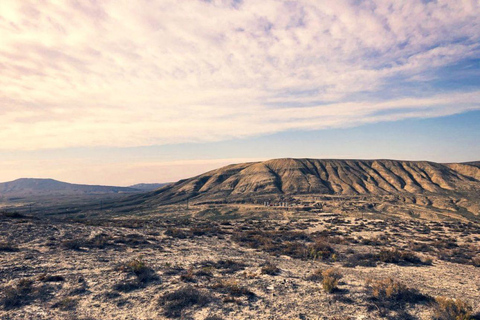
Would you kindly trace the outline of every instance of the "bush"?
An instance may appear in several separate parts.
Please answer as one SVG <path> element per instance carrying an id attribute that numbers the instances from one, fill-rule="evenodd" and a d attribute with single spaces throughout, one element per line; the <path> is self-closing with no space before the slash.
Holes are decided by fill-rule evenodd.
<path id="1" fill-rule="evenodd" d="M 270 262 L 267 262 L 263 267 L 262 265 L 261 272 L 262 274 L 273 275 L 271 276 L 277 275 L 280 273 L 280 269 L 274 264 Z"/>
<path id="2" fill-rule="evenodd" d="M 330 244 L 321 240 L 317 241 L 313 244 L 308 245 L 307 248 L 306 258 L 316 260 L 320 259 L 322 260 L 326 260 L 330 258 L 334 255 L 335 251 L 334 250 L 330 245 Z"/>
<path id="3" fill-rule="evenodd" d="M 211 287 L 216 291 L 221 293 L 228 294 L 233 297 L 238 297 L 245 296 L 250 299 L 254 298 L 255 294 L 249 290 L 247 288 L 240 285 L 237 280 L 233 279 L 226 279 L 218 282 Z"/>
<path id="4" fill-rule="evenodd" d="M 63 276 L 55 275 L 51 275 L 43 274 L 38 277 L 38 281 L 47 282 L 61 282 L 65 281 L 65 278 Z"/>
<path id="5" fill-rule="evenodd" d="M 444 297 L 436 297 L 435 301 L 434 320 L 468 320 L 473 319 L 472 314 L 471 316 L 472 309 L 467 303 L 459 299 L 452 299 Z"/>
<path id="6" fill-rule="evenodd" d="M 31 293 L 33 289 L 32 284 L 33 286 L 33 281 L 25 279 L 21 279 L 16 286 L 8 286 L 3 288 L 4 297 L 2 303 L 5 309 L 9 309 L 17 307 L 23 304 L 27 299 Z"/>
<path id="7" fill-rule="evenodd" d="M 15 252 L 19 251 L 19 249 L 11 243 L 9 242 L 4 241 L 0 241 L 0 252 Z"/>
<path id="8" fill-rule="evenodd" d="M 36 299 L 40 299 L 45 300 L 50 297 L 49 291 L 49 287 L 47 286 L 34 287 L 34 282 L 29 279 L 22 279 L 13 286 L 6 286 L 2 288 L 3 296 L 0 302 L 7 310 L 19 307 L 23 305 L 27 304 Z"/>
<path id="9" fill-rule="evenodd" d="M 140 256 L 139 258 L 133 259 L 125 263 L 119 267 L 119 270 L 122 271 L 134 274 L 137 278 L 140 283 L 146 283 L 152 280 L 157 280 L 158 276 L 154 273 L 156 272 L 144 262 Z"/>
<path id="10" fill-rule="evenodd" d="M 195 281 L 194 275 L 193 268 L 189 268 L 189 269 L 184 271 L 180 276 L 180 279 L 184 282 L 195 282 Z"/>
<path id="11" fill-rule="evenodd" d="M 331 293 L 338 289 L 338 283 L 339 281 L 342 277 L 342 275 L 339 270 L 338 270 L 334 268 L 330 268 L 322 272 L 322 276 L 323 278 L 322 282 L 322 286 L 325 292 L 330 293 Z"/>
<path id="12" fill-rule="evenodd" d="M 244 270 L 246 266 L 247 265 L 242 262 L 229 259 L 225 260 L 220 260 L 216 262 L 210 261 L 204 261 L 200 263 L 200 266 L 204 268 L 213 268 L 221 270 L 222 273 L 227 274 L 232 274 L 238 271 L 243 270 Z"/>
<path id="13" fill-rule="evenodd" d="M 163 315 L 170 318 L 180 318 L 184 309 L 194 306 L 199 306 L 201 307 L 206 305 L 212 300 L 211 296 L 196 289 L 190 286 L 188 286 L 179 289 L 173 292 L 165 294 L 159 301 L 164 309 Z"/>
<path id="14" fill-rule="evenodd" d="M 387 263 L 399 264 L 404 263 L 418 264 L 422 264 L 422 262 L 420 258 L 413 253 L 411 252 L 406 251 L 402 251 L 395 249 L 391 250 L 386 249 L 379 251 L 378 257 L 380 261 Z"/>
<path id="15" fill-rule="evenodd" d="M 1 216 L 7 218 L 14 219 L 18 219 L 27 218 L 26 216 L 21 214 L 17 212 L 13 212 L 3 211 L 2 213 L 1 211 Z"/>
<path id="16" fill-rule="evenodd" d="M 64 249 L 73 250 L 80 250 L 83 245 L 84 247 L 85 243 L 79 239 L 73 239 L 71 240 L 66 240 L 61 243 L 61 245 Z"/>
<path id="17" fill-rule="evenodd" d="M 323 270 L 319 268 L 319 269 L 314 270 L 312 274 L 307 277 L 307 280 L 311 281 L 318 282 L 323 280 Z"/>
<path id="18" fill-rule="evenodd" d="M 64 298 L 57 302 L 52 305 L 52 308 L 56 308 L 62 310 L 62 311 L 66 311 L 71 310 L 76 308 L 78 302 L 77 301 L 77 300 L 67 297 L 68 298 Z"/>
<path id="19" fill-rule="evenodd" d="M 406 303 L 417 303 L 430 301 L 431 298 L 422 294 L 416 289 L 409 288 L 402 283 L 391 278 L 379 280 L 367 280 L 367 285 L 370 291 L 371 297 L 375 301 L 379 302 L 380 306 L 390 308 L 403 306 Z"/>

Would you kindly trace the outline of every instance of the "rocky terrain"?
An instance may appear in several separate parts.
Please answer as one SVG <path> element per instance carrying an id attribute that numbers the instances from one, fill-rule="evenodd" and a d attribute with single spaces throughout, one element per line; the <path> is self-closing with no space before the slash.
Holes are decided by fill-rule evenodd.
<path id="1" fill-rule="evenodd" d="M 479 164 L 475 163 L 444 164 L 386 160 L 337 160 L 280 159 L 263 162 L 232 165 L 163 187 L 154 191 L 114 198 L 65 197 L 62 201 L 55 192 L 34 205 L 10 207 L 0 210 L 0 319 L 184 319 L 207 320 L 232 319 L 408 319 L 461 320 L 480 319 L 480 267 Z"/>
<path id="2" fill-rule="evenodd" d="M 279 212 L 269 217 L 236 218 L 218 213 L 215 209 L 196 211 L 177 208 L 181 214 L 168 214 L 133 217 L 72 220 L 56 220 L 5 213 L 0 217 L 0 319 L 316 319 L 476 319 L 480 311 L 480 228 L 479 224 L 450 221 L 437 222 L 414 219 L 379 219 L 374 216 L 359 218 L 329 214 Z"/>

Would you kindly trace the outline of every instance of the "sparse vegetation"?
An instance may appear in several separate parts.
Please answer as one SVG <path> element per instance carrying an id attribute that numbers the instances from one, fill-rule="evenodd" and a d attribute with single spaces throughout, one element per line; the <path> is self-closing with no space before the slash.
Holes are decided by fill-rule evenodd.
<path id="1" fill-rule="evenodd" d="M 433 314 L 441 306 L 426 294 L 432 292 L 431 285 L 422 287 L 425 278 L 432 282 L 435 272 L 453 272 L 459 267 L 467 280 L 476 285 L 475 279 L 468 276 L 472 266 L 458 266 L 458 262 L 474 265 L 479 256 L 476 225 L 433 223 L 427 221 L 354 219 L 334 216 L 309 218 L 297 217 L 287 220 L 273 220 L 257 218 L 207 223 L 192 219 L 123 219 L 89 219 L 87 225 L 80 221 L 47 223 L 41 222 L 33 229 L 34 224 L 20 220 L 3 220 L 6 226 L 21 235 L 21 251 L 17 254 L 3 254 L 0 285 L 0 318 L 13 309 L 23 315 L 36 310 L 67 318 L 75 313 L 85 314 L 85 306 L 90 305 L 96 318 L 104 310 L 116 310 L 111 318 L 134 316 L 144 308 L 151 313 L 151 297 L 158 297 L 160 317 L 187 319 L 194 317 L 217 319 L 234 316 L 240 319 L 251 316 L 260 309 L 273 316 L 283 318 L 290 302 L 297 301 L 299 292 L 306 293 L 302 298 L 307 305 L 319 305 L 315 311 L 298 303 L 298 318 L 330 317 L 326 310 L 338 310 L 337 318 L 348 319 L 350 314 L 373 312 L 375 316 L 393 319 L 411 319 L 424 310 Z M 468 281 L 460 283 L 453 279 L 443 279 L 437 285 L 447 294 L 457 289 L 470 302 L 479 295 L 470 291 Z M 371 280 L 366 286 L 362 286 L 364 280 L 355 276 L 367 274 L 382 280 Z M 350 267 L 367 266 L 371 269 L 341 270 L 341 265 Z M 26 273 L 30 276 L 23 285 L 13 277 L 23 277 Z M 398 272 L 399 278 L 383 279 L 384 275 Z M 2 226 L 2 239 L 9 239 L 7 227 Z M 435 265 L 427 268 L 411 268 L 431 264 L 429 260 L 435 258 Z M 447 264 L 438 258 L 442 253 L 451 263 Z M 420 273 L 418 279 L 410 276 L 412 271 Z M 398 279 L 411 279 L 407 286 Z M 381 264 L 396 264 L 403 267 L 398 268 Z M 222 237 L 213 235 L 219 229 Z M 58 251 L 57 247 L 67 249 Z"/>
<path id="2" fill-rule="evenodd" d="M 232 297 L 239 297 L 244 296 L 250 299 L 254 298 L 256 295 L 251 291 L 245 287 L 241 285 L 240 284 L 237 280 L 233 279 L 223 279 L 221 280 L 216 282 L 211 288 L 216 291 L 222 293 L 230 295 Z"/>
<path id="3" fill-rule="evenodd" d="M 465 302 L 459 299 L 452 299 L 445 297 L 436 297 L 435 300 L 435 307 L 434 320 L 468 320 L 473 319 L 472 314 L 472 308 Z"/>
<path id="4" fill-rule="evenodd" d="M 262 266 L 261 271 L 262 274 L 265 274 L 274 276 L 279 274 L 280 273 L 280 269 L 274 264 L 271 262 L 267 262 Z"/>
<path id="5" fill-rule="evenodd" d="M 411 304 L 429 302 L 432 300 L 429 296 L 422 294 L 416 289 L 410 288 L 402 283 L 391 278 L 384 279 L 378 280 L 367 279 L 367 287 L 371 297 L 372 303 L 373 301 L 377 308 L 386 309 L 394 309 L 403 308 L 406 303 L 413 303 Z"/>
<path id="6" fill-rule="evenodd" d="M 338 289 L 339 280 L 342 278 L 342 275 L 338 269 L 332 268 L 330 268 L 322 272 L 322 286 L 325 292 L 329 293 L 333 293 L 334 291 Z"/>
<path id="7" fill-rule="evenodd" d="M 68 297 L 66 297 L 58 301 L 52 305 L 52 308 L 57 308 L 63 311 L 67 311 L 75 309 L 78 303 L 79 302 L 75 299 Z"/>
<path id="8" fill-rule="evenodd" d="M 16 252 L 20 250 L 14 245 L 10 242 L 2 241 L 0 241 L 0 252 Z"/>
<path id="9" fill-rule="evenodd" d="M 162 307 L 163 305 L 163 315 L 170 318 L 180 318 L 184 310 L 190 307 L 195 306 L 202 307 L 206 305 L 212 301 L 212 297 L 208 294 L 190 286 L 186 286 L 179 289 L 173 292 L 168 293 L 162 296 L 159 302 Z"/>
<path id="10" fill-rule="evenodd" d="M 117 268 L 121 271 L 134 274 L 137 278 L 138 281 L 142 283 L 146 283 L 153 280 L 159 279 L 154 270 L 145 263 L 141 257 L 139 257 L 126 262 L 122 264 Z"/>

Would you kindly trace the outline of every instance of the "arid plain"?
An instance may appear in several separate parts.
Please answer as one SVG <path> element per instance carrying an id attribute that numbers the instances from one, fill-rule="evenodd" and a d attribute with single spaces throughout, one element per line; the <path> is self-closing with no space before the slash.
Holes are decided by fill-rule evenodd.
<path id="1" fill-rule="evenodd" d="M 25 203 L 3 212 L 0 221 L 1 319 L 332 319 L 476 319 L 480 311 L 480 228 L 478 210 L 479 164 L 438 164 L 429 162 L 280 159 L 265 162 L 232 165 L 146 193 L 134 194 L 98 202 L 98 197 L 74 211 L 65 204 L 33 209 Z"/>

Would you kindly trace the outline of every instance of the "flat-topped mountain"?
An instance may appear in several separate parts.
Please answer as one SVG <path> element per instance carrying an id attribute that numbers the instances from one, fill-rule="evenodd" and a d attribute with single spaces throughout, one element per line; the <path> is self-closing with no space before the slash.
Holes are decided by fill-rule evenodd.
<path id="1" fill-rule="evenodd" d="M 105 186 L 91 185 L 73 184 L 50 179 L 21 178 L 13 181 L 0 183 L 0 196 L 20 197 L 27 196 L 56 195 L 74 195 L 97 194 L 106 194 L 129 193 L 138 192 L 141 190 L 127 187 L 121 187 Z"/>

